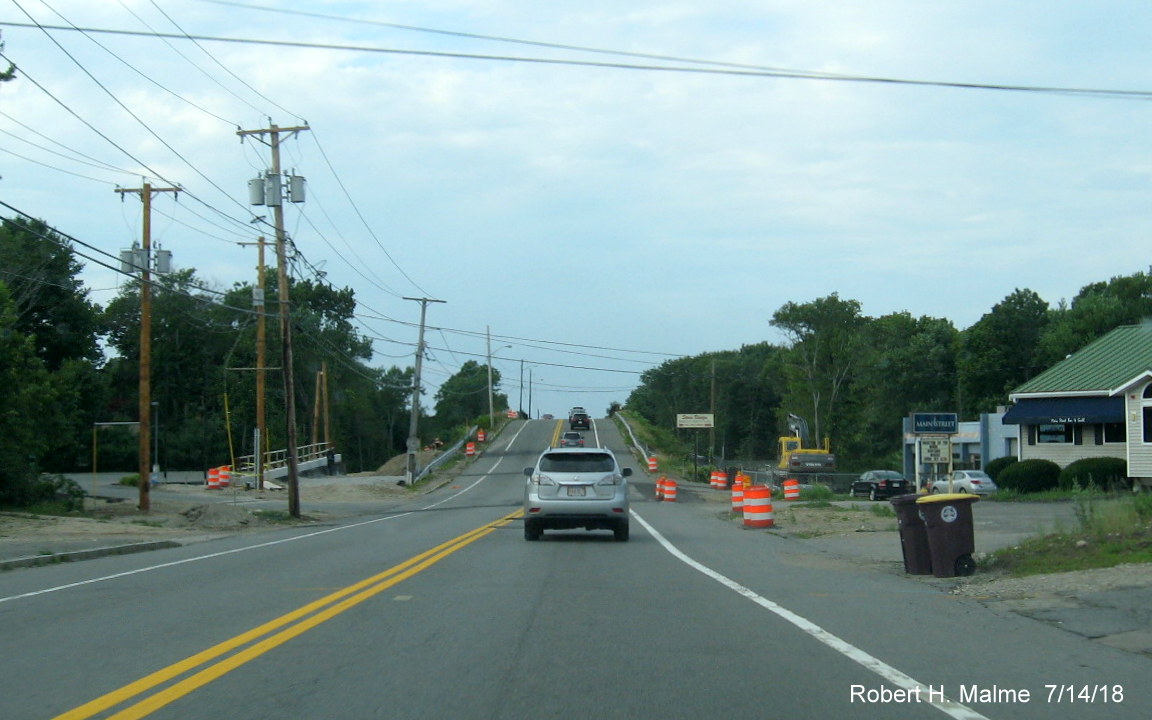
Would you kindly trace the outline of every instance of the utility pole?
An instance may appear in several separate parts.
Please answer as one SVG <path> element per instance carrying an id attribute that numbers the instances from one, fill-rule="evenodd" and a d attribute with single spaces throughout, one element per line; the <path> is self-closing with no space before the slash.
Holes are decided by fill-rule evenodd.
<path id="1" fill-rule="evenodd" d="M 709 427 L 709 463 L 715 463 L 715 424 L 716 402 L 716 367 L 715 360 L 712 360 L 710 374 L 710 411 L 713 416 L 713 422 L 711 427 Z"/>
<path id="2" fill-rule="evenodd" d="M 140 331 L 138 419 L 139 423 L 139 495 L 138 508 L 145 512 L 150 511 L 151 461 L 151 334 L 151 199 L 153 193 L 166 192 L 178 192 L 180 187 L 154 188 L 146 181 L 140 189 L 116 189 L 123 199 L 126 193 L 135 193 L 141 196 L 143 204 L 142 239 L 142 252 L 139 258 L 133 258 L 133 264 L 140 273 L 141 316 Z"/>
<path id="3" fill-rule="evenodd" d="M 411 403 L 409 434 L 407 442 L 407 457 L 406 480 L 409 487 L 414 483 L 417 473 L 417 453 L 419 449 L 418 426 L 419 402 L 423 355 L 425 326 L 427 305 L 431 302 L 443 303 L 447 301 L 424 298 L 403 297 L 403 299 L 421 303 L 421 315 L 415 361 L 415 367 Z"/>
<path id="4" fill-rule="evenodd" d="M 256 243 L 239 242 L 240 246 L 257 245 L 258 251 L 257 281 L 253 293 L 253 307 L 257 317 L 256 340 L 256 396 L 255 400 L 256 416 L 256 428 L 254 440 L 254 468 L 258 489 L 263 489 L 264 473 L 264 448 L 267 442 L 266 427 L 265 387 L 266 369 L 266 331 L 264 278 L 265 274 L 265 238 L 261 235 Z"/>
<path id="5" fill-rule="evenodd" d="M 267 204 L 273 208 L 278 270 L 278 290 L 280 306 L 279 316 L 282 342 L 282 369 L 284 381 L 285 401 L 289 514 L 296 519 L 300 517 L 299 483 L 298 476 L 298 451 L 291 323 L 287 269 L 286 234 L 284 229 L 283 186 L 281 182 L 280 137 L 282 133 L 295 133 L 311 130 L 308 126 L 281 128 L 271 122 L 268 129 L 236 131 L 242 138 L 249 135 L 269 136 L 272 163 L 270 174 L 258 180 L 263 196 L 255 203 L 256 197 L 252 195 L 254 184 L 249 182 L 250 204 Z M 303 202 L 303 179 L 293 177 L 289 197 L 292 202 Z"/>
<path id="6" fill-rule="evenodd" d="M 314 393 L 314 404 L 311 442 L 313 446 L 320 444 L 320 430 L 322 422 L 324 432 L 323 439 L 326 449 L 331 447 L 330 418 L 328 394 L 328 384 L 327 361 L 322 361 L 321 369 L 316 374 L 316 385 Z"/>
<path id="7" fill-rule="evenodd" d="M 493 390 L 492 355 L 491 344 L 490 327 L 486 326 L 487 367 L 489 422 L 489 432 L 495 429 L 494 413 Z"/>

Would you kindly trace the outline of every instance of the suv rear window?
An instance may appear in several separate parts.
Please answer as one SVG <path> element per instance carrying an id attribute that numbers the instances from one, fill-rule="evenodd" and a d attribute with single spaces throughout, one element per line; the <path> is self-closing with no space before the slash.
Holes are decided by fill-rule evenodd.
<path id="1" fill-rule="evenodd" d="M 611 472 L 616 468 L 612 456 L 602 453 L 556 453 L 544 455 L 540 460 L 539 471 L 544 472 L 586 473 L 599 472 Z"/>

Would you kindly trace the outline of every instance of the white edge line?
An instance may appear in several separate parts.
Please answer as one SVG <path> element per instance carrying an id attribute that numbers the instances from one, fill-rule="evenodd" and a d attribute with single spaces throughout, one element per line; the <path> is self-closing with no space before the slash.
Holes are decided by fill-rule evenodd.
<path id="1" fill-rule="evenodd" d="M 416 510 L 377 518 L 370 520 L 312 532 L 287 538 L 257 544 L 145 567 L 123 572 L 11 596 L 0 597 L 0 604 L 61 591 L 186 564 L 279 545 L 361 527 L 385 521 L 393 520 L 413 515 L 420 511 L 435 508 L 472 490 L 489 477 L 504 459 L 502 455 L 490 470 L 471 484 L 451 495 L 437 502 Z M 509 440 L 509 448 L 524 429 L 523 427 Z"/>
<path id="2" fill-rule="evenodd" d="M 930 698 L 929 687 L 820 627 L 807 619 L 760 595 L 746 587 L 684 554 L 638 514 L 630 510 L 631 515 L 672 555 L 689 566 L 770 611 L 822 643 L 902 689 L 915 691 Z M 959 720 L 989 720 L 987 717 L 968 707 L 945 697 L 942 701 L 928 700 L 924 702 Z"/>

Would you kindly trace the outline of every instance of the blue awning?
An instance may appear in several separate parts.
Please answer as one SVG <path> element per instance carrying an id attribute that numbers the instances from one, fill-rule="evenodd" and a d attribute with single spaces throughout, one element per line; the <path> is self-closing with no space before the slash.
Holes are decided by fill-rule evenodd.
<path id="1" fill-rule="evenodd" d="M 1125 421 L 1125 409 L 1123 395 L 1113 397 L 1074 397 L 1027 399 L 1020 400 L 1007 411 L 1002 419 L 1002 423 L 1027 425 L 1056 424 L 1121 423 Z"/>

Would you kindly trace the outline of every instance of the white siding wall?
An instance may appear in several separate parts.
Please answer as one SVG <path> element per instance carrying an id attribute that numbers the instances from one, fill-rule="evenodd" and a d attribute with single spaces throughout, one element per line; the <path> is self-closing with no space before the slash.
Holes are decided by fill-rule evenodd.
<path id="1" fill-rule="evenodd" d="M 1070 443 L 1044 443 L 1028 444 L 1027 426 L 1022 425 L 1020 439 L 1020 459 L 1046 459 L 1057 463 L 1062 468 L 1079 459 L 1101 457 L 1114 457 L 1124 459 L 1126 455 L 1126 447 L 1123 443 L 1096 444 L 1096 434 L 1099 428 L 1095 425 L 1085 425 L 1083 429 L 1082 444 L 1078 445 Z M 1152 463 L 1152 453 L 1148 459 Z"/>
<path id="2" fill-rule="evenodd" d="M 1127 456 L 1129 477 L 1152 477 L 1152 446 L 1143 442 L 1142 413 L 1143 393 L 1146 386 L 1139 386 L 1129 390 L 1125 397 L 1127 426 L 1128 452 Z"/>

